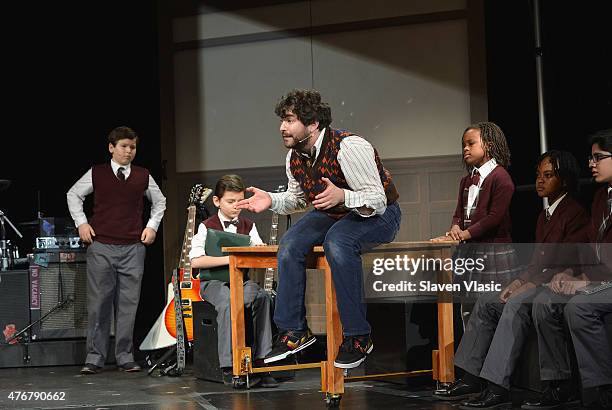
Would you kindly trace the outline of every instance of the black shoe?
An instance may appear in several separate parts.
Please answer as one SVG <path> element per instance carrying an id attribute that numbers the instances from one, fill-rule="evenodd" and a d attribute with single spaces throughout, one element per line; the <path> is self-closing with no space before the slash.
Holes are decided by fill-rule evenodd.
<path id="1" fill-rule="evenodd" d="M 333 365 L 339 368 L 348 369 L 357 367 L 365 360 L 367 356 L 373 349 L 373 344 L 370 335 L 364 335 L 360 336 L 345 336 L 339 350 Z"/>
<path id="2" fill-rule="evenodd" d="M 89 363 L 87 363 L 81 368 L 80 373 L 83 374 L 94 374 L 99 373 L 102 369 L 102 367 Z"/>
<path id="3" fill-rule="evenodd" d="M 120 365 L 118 365 L 118 369 L 121 371 L 130 372 L 139 372 L 143 369 L 135 362 L 130 362 Z"/>
<path id="4" fill-rule="evenodd" d="M 509 392 L 501 393 L 497 393 L 489 389 L 485 389 L 479 396 L 468 401 L 462 403 L 459 409 L 486 409 L 511 408 L 512 402 L 511 403 Z"/>
<path id="5" fill-rule="evenodd" d="M 311 332 L 309 328 L 305 331 L 281 331 L 278 336 L 273 345 L 272 350 L 264 359 L 264 363 L 272 363 L 283 359 L 311 345 L 316 341 L 316 337 Z"/>
<path id="6" fill-rule="evenodd" d="M 450 401 L 455 401 L 474 397 L 482 392 L 482 386 L 479 384 L 470 384 L 465 382 L 464 379 L 459 379 L 444 388 L 439 389 L 433 392 L 433 396 L 439 400 Z"/>
<path id="7" fill-rule="evenodd" d="M 549 386 L 543 391 L 539 397 L 533 400 L 526 400 L 521 407 L 522 409 L 531 410 L 536 410 L 541 409 L 546 410 L 559 409 L 564 407 L 564 405 L 573 402 L 578 402 L 577 398 L 569 390 L 569 386 L 566 388 L 562 388 L 558 386 L 554 387 Z"/>

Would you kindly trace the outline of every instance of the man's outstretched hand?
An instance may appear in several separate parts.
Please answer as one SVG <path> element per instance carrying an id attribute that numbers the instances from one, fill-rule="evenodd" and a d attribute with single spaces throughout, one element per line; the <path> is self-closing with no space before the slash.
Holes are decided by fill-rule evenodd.
<path id="1" fill-rule="evenodd" d="M 246 199 L 240 201 L 236 203 L 236 207 L 240 209 L 246 209 L 252 212 L 259 213 L 267 210 L 271 207 L 272 203 L 272 198 L 267 192 L 255 187 L 250 187 L 245 190 L 253 194 L 253 195 Z"/>

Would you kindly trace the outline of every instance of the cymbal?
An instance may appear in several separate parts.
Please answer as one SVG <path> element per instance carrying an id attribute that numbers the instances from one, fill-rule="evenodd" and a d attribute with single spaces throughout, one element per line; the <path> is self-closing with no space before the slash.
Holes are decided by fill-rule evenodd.
<path id="1" fill-rule="evenodd" d="M 0 179 L 0 191 L 2 191 L 6 189 L 10 186 L 11 182 L 12 181 L 8 180 Z"/>

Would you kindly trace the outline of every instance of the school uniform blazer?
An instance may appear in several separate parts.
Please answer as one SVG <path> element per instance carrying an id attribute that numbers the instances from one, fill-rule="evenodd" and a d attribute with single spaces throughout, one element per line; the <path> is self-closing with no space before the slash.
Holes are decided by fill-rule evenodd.
<path id="1" fill-rule="evenodd" d="M 471 215 L 471 224 L 467 229 L 471 235 L 470 242 L 493 243 L 507 243 L 512 242 L 511 233 L 511 222 L 509 210 L 511 201 L 514 191 L 514 184 L 506 169 L 498 165 L 484 180 L 481 186 L 476 206 Z M 464 190 L 469 189 L 471 182 L 470 174 L 461 179 L 457 206 L 453 218 L 452 225 L 458 225 L 464 230 L 463 222 L 464 202 Z"/>
<path id="2" fill-rule="evenodd" d="M 612 217 L 608 223 L 603 236 L 599 241 L 600 245 L 600 259 L 598 265 L 587 266 L 583 271 L 589 279 L 593 281 L 608 281 L 612 280 Z M 594 196 L 591 211 L 591 222 L 589 228 L 589 240 L 593 247 L 597 247 L 598 231 L 606 212 L 607 204 L 607 185 L 597 191 Z"/>
<path id="3" fill-rule="evenodd" d="M 550 219 L 547 223 L 544 209 L 539 215 L 536 226 L 535 237 L 536 244 L 530 265 L 518 278 L 538 285 L 550 281 L 554 275 L 569 267 L 576 267 L 580 262 L 579 246 L 574 244 L 588 242 L 588 232 L 589 218 L 587 213 L 581 205 L 567 194 L 557 206 Z"/>

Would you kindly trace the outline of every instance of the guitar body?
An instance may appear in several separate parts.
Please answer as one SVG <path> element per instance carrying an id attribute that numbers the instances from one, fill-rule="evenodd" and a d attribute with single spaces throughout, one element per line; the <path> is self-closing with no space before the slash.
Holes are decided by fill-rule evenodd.
<path id="1" fill-rule="evenodd" d="M 202 301 L 200 294 L 200 280 L 192 278 L 190 281 L 181 281 L 181 293 L 184 323 L 188 341 L 193 341 L 193 303 Z M 167 303 L 162 314 L 164 318 L 164 322 L 167 331 L 172 337 L 176 338 L 176 315 L 174 307 L 174 298 L 171 289 L 167 294 L 172 297 Z M 182 268 L 179 273 L 180 277 L 184 277 L 184 272 Z"/>

